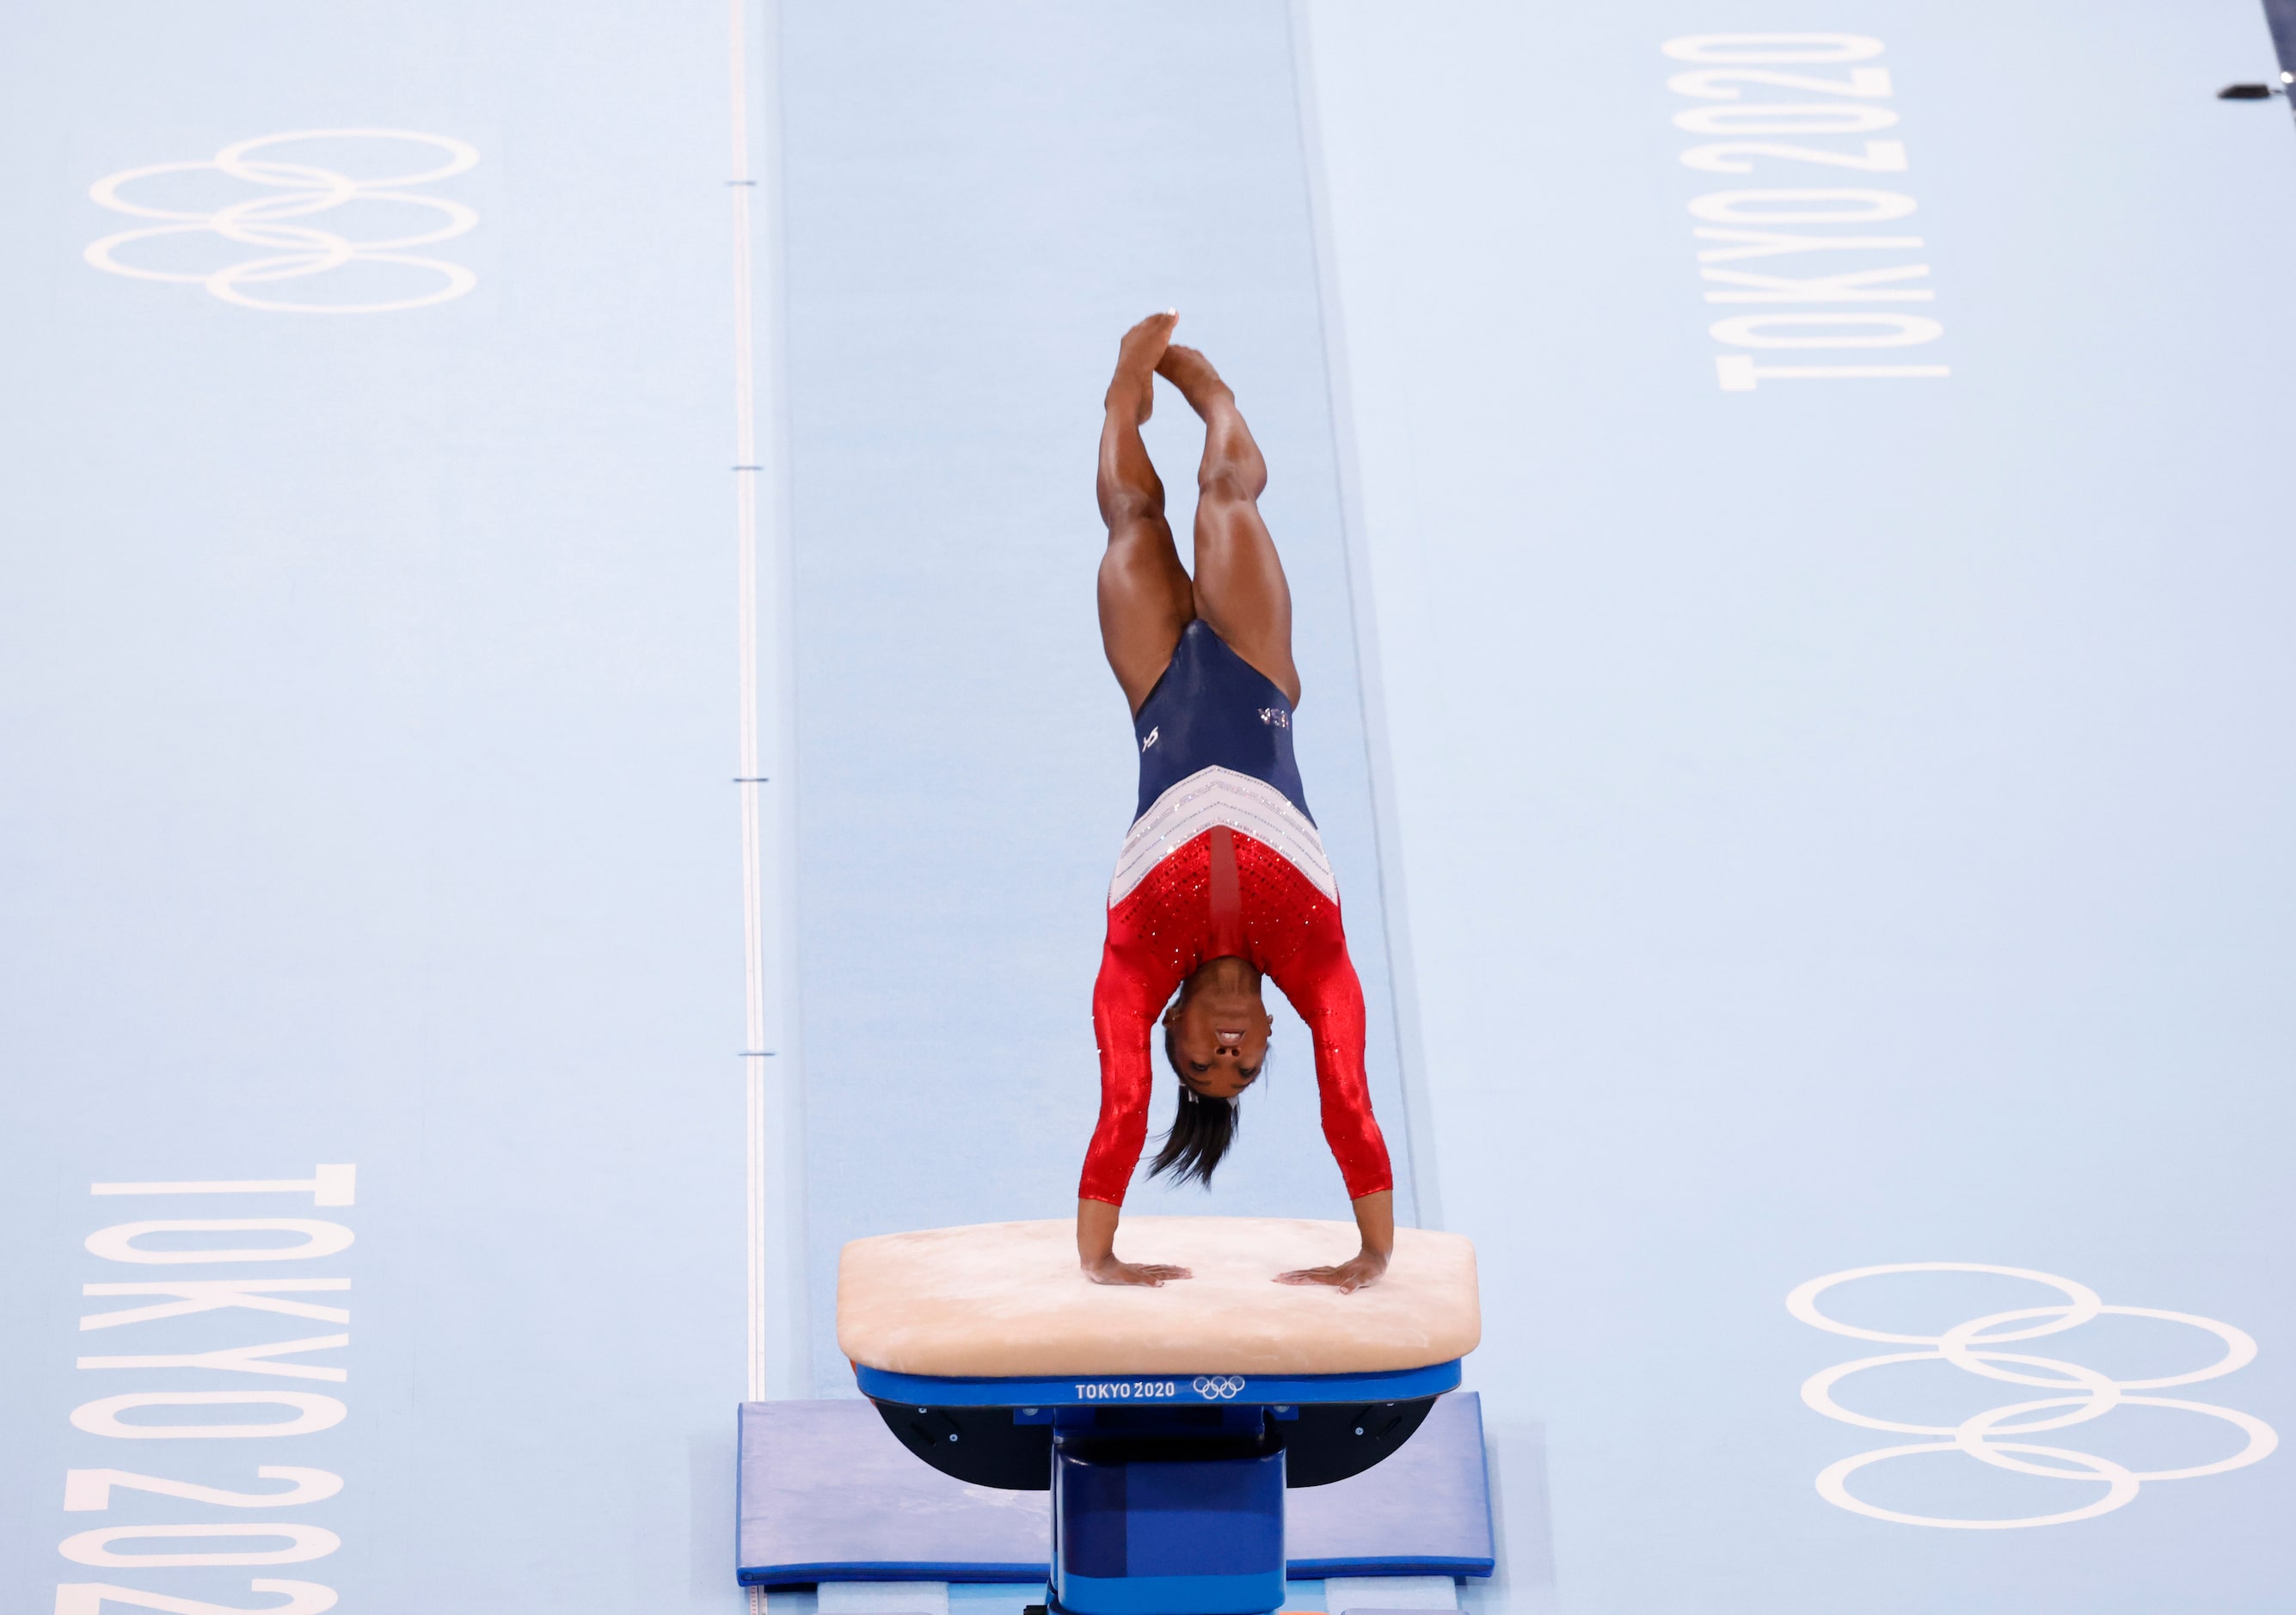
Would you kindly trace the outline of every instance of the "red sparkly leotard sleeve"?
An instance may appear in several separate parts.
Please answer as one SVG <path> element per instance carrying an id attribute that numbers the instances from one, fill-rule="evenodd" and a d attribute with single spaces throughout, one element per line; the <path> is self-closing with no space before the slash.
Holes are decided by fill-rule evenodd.
<path id="1" fill-rule="evenodd" d="M 1102 1094 L 1099 1119 L 1086 1154 L 1078 1195 L 1119 1206 L 1144 1144 L 1152 1080 L 1150 1029 L 1181 978 L 1176 971 L 1158 968 L 1152 938 L 1120 920 L 1119 911 L 1111 908 L 1093 1003 L 1094 1029 L 1099 1053 Z"/>
<path id="2" fill-rule="evenodd" d="M 1312 1034 L 1324 1132 L 1353 1200 L 1392 1187 L 1390 1160 L 1370 1104 L 1365 1066 L 1365 1018 L 1360 986 L 1348 955 L 1339 906 L 1279 852 L 1220 827 L 1176 848 L 1110 909 L 1103 960 L 1094 995 L 1094 1022 L 1100 1054 L 1103 1105 L 1083 1170 L 1078 1197 L 1120 1205 L 1144 1144 L 1152 1077 L 1151 1035 L 1156 1018 L 1181 981 L 1209 957 L 1244 956 L 1277 983 Z"/>
<path id="3" fill-rule="evenodd" d="M 1307 929 L 1296 950 L 1281 962 L 1271 960 L 1266 969 L 1308 1028 L 1312 1038 L 1324 1135 L 1341 1170 L 1350 1200 L 1392 1189 L 1392 1170 L 1382 1136 L 1371 1107 L 1365 1062 L 1365 1013 L 1361 987 L 1347 950 L 1336 903 L 1323 903 L 1329 922 Z"/>

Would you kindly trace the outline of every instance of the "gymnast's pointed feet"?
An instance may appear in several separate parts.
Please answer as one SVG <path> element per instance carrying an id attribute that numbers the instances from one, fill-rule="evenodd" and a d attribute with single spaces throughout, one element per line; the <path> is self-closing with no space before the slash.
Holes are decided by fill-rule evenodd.
<path id="1" fill-rule="evenodd" d="M 1158 1287 L 1168 1281 L 1193 1278 L 1192 1270 L 1186 1267 L 1162 1264 L 1136 1264 L 1123 1262 L 1111 1254 L 1096 1263 L 1087 1265 L 1084 1270 L 1095 1283 Z"/>
<path id="2" fill-rule="evenodd" d="M 1168 311 L 1145 317 L 1127 332 L 1120 341 L 1118 363 L 1106 396 L 1106 406 L 1112 409 L 1127 404 L 1136 411 L 1135 422 L 1145 422 L 1152 415 L 1153 405 L 1153 378 L 1166 350 L 1178 317 L 1177 311 Z"/>
<path id="3" fill-rule="evenodd" d="M 1156 366 L 1157 372 L 1177 387 L 1199 415 L 1208 418 L 1211 411 L 1224 405 L 1234 405 L 1233 392 L 1201 351 L 1185 346 L 1174 344 L 1166 346 Z"/>

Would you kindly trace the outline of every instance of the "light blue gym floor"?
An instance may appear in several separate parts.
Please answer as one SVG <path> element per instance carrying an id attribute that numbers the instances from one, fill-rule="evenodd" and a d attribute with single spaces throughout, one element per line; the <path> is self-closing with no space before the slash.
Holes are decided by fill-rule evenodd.
<path id="1" fill-rule="evenodd" d="M 752 1299 L 772 1396 L 851 1395 L 832 1328 L 836 1250 L 862 1234 L 1068 1212 L 1097 1093 L 1087 1007 L 1109 865 L 1133 800 L 1128 724 L 1096 641 L 1092 454 L 1116 334 L 1162 306 L 1230 376 L 1273 468 L 1266 504 L 1296 594 L 1302 770 L 1343 888 L 1403 1212 L 1476 1240 L 1501 1570 L 1464 1601 L 1525 1615 L 2269 1615 L 2296 1584 L 2294 1455 L 2183 1479 L 2296 1428 L 2296 555 L 2288 540 L 2296 146 L 2286 108 L 2211 99 L 2274 67 L 2255 3 L 1931 4 L 833 4 L 751 1 L 743 22 L 755 340 L 736 349 L 727 14 L 718 6 L 35 3 L 3 63 L 5 535 L 0 541 L 0 1559 L 11 1608 L 70 1615 L 265 1608 L 392 1611 L 732 1612 L 732 1407 L 749 1392 Z M 1216 1193 L 1140 1188 L 1131 1208 L 1345 1217 L 1290 1019 Z M 746 1132 L 735 482 L 758 507 L 767 1078 L 758 1146 Z M 1168 392 L 1149 432 L 1185 531 L 1196 434 Z M 1702 82 L 1751 33 L 1835 60 Z M 340 1495 L 257 1509 L 286 1467 L 340 1478 Z M 1737 140 L 1813 146 L 1865 167 L 1687 151 Z M 1809 1280 L 1907 1263 L 2021 1270 L 1877 1274 L 1788 1310 Z M 756 377 L 757 470 L 736 471 L 735 376 Z M 1763 232 L 1911 239 L 1764 256 Z M 304 1181 L 306 1188 L 91 1194 L 91 1185 Z M 1845 1422 L 1804 1403 L 1812 1375 L 1880 1356 L 1832 1388 Z M 1784 134 L 1760 99 L 1847 106 Z M 1751 373 L 1848 365 L 1950 373 L 1842 379 Z M 1901 347 L 1767 347 L 1880 329 Z M 289 1433 L 138 1435 L 171 1419 Z"/>

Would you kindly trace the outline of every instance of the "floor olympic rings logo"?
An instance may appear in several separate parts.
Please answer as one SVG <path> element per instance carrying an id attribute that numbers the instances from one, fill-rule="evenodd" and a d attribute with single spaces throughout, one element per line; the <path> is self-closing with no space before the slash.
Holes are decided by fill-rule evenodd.
<path id="1" fill-rule="evenodd" d="M 1232 1399 L 1244 1389 L 1246 1381 L 1242 1376 L 1199 1376 L 1193 1381 L 1192 1387 L 1201 1398 L 1218 1400 Z"/>
<path id="2" fill-rule="evenodd" d="M 2155 1308 L 2105 1305 L 2095 1291 L 2075 1282 L 2030 1269 L 1966 1263 L 1911 1263 L 1856 1268 L 1810 1280 L 1790 1293 L 1786 1308 L 1802 1322 L 1845 1337 L 1923 1348 L 1864 1357 L 1824 1369 L 1803 1383 L 1800 1398 L 1813 1410 L 1844 1423 L 1882 1431 L 1946 1438 L 1877 1448 L 1834 1463 L 1818 1475 L 1816 1488 L 1826 1500 L 1848 1511 L 1899 1523 L 1952 1529 L 1999 1529 L 2060 1524 L 2104 1514 L 2133 1500 L 2144 1482 L 2186 1480 L 2239 1469 L 2266 1458 L 2278 1445 L 2274 1430 L 2252 1415 L 2213 1404 L 2136 1393 L 2186 1385 L 2226 1375 L 2251 1362 L 2258 1348 L 2244 1332 L 2217 1320 Z M 2104 1496 L 2081 1507 L 2050 1514 L 2013 1519 L 1952 1519 L 1899 1513 L 1863 1501 L 1848 1489 L 1850 1475 L 1869 1465 L 1908 1455 L 1956 1451 L 1988 1465 L 2024 1475 L 2103 1484 Z M 1971 1273 L 2016 1277 L 2053 1288 L 2065 1299 L 2059 1303 L 1999 1312 L 1970 1320 L 1935 1336 L 1896 1333 L 1845 1324 L 1819 1312 L 1817 1299 L 1827 1289 L 1856 1279 L 1910 1273 Z M 2224 1421 L 2246 1434 L 2246 1445 L 2228 1458 L 2184 1468 L 2140 1472 L 2103 1456 L 2021 1439 L 2093 1421 L 2122 1406 L 2164 1407 Z M 2224 1348 L 2217 1362 L 2192 1372 L 2148 1379 L 2116 1380 L 2076 1363 L 2001 1348 L 2070 1331 L 2102 1316 L 2143 1317 L 2185 1325 L 2216 1336 Z M 1988 1409 L 1952 1426 L 1890 1421 L 1845 1408 L 1835 1398 L 1835 1388 L 1852 1375 L 1893 1365 L 1939 1360 L 1983 1378 L 2056 1393 Z"/>
<path id="3" fill-rule="evenodd" d="M 478 214 L 463 203 L 408 189 L 464 173 L 479 162 L 478 151 L 462 141 L 434 135 L 384 129 L 317 129 L 267 135 L 229 145 L 207 160 L 152 165 L 112 174 L 92 186 L 91 198 L 109 210 L 163 222 L 122 231 L 89 244 L 83 258 L 97 269 L 136 279 L 201 285 L 221 300 L 256 309 L 321 314 L 380 313 L 427 307 L 461 297 L 477 283 L 469 267 L 410 251 L 463 235 L 478 223 Z M 439 283 L 414 295 L 381 301 L 308 301 L 270 296 L 263 289 L 280 282 L 321 275 L 353 264 L 392 264 L 437 275 Z M 355 178 L 316 164 L 255 155 L 270 147 L 316 141 L 382 141 L 428 146 L 441 155 L 429 165 L 371 178 Z M 258 193 L 208 212 L 170 209 L 127 199 L 124 189 L 166 176 L 214 172 L 259 188 Z M 160 238 L 204 234 L 257 250 L 257 255 L 212 271 L 163 270 L 122 260 L 121 250 Z M 360 242 L 305 220 L 359 202 L 400 204 L 428 210 L 439 217 L 432 227 L 385 239 Z"/>

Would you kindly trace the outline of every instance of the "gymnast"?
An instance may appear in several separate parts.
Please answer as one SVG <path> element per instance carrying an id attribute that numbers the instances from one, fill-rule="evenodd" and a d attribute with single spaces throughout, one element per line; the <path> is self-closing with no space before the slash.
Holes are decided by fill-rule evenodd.
<path id="1" fill-rule="evenodd" d="M 1178 1111 L 1150 1171 L 1208 1183 L 1234 1135 L 1238 1098 L 1261 1072 L 1274 1024 L 1260 995 L 1270 976 L 1311 1029 L 1324 1131 L 1351 1198 L 1362 1248 L 1345 1263 L 1283 1273 L 1280 1282 L 1359 1289 L 1384 1273 L 1393 1246 L 1392 1172 L 1366 1088 L 1363 995 L 1346 947 L 1335 882 L 1305 801 L 1290 728 L 1300 690 L 1291 649 L 1291 602 L 1282 562 L 1257 507 L 1267 467 L 1227 386 L 1199 351 L 1169 343 L 1177 313 L 1145 318 L 1122 338 L 1100 439 L 1097 496 L 1109 536 L 1096 591 L 1105 653 L 1132 709 L 1140 763 L 1137 815 L 1118 858 L 1093 1009 L 1102 1074 L 1102 1108 L 1081 1176 L 1077 1234 L 1080 1266 L 1098 1283 L 1153 1285 L 1192 1276 L 1185 1267 L 1120 1261 L 1111 1249 L 1126 1188 L 1144 1148 L 1151 1085 L 1150 1029 L 1160 1020 L 1163 1052 L 1180 1085 Z M 1191 575 L 1178 559 L 1160 481 L 1140 435 L 1160 373 L 1205 422 Z"/>

